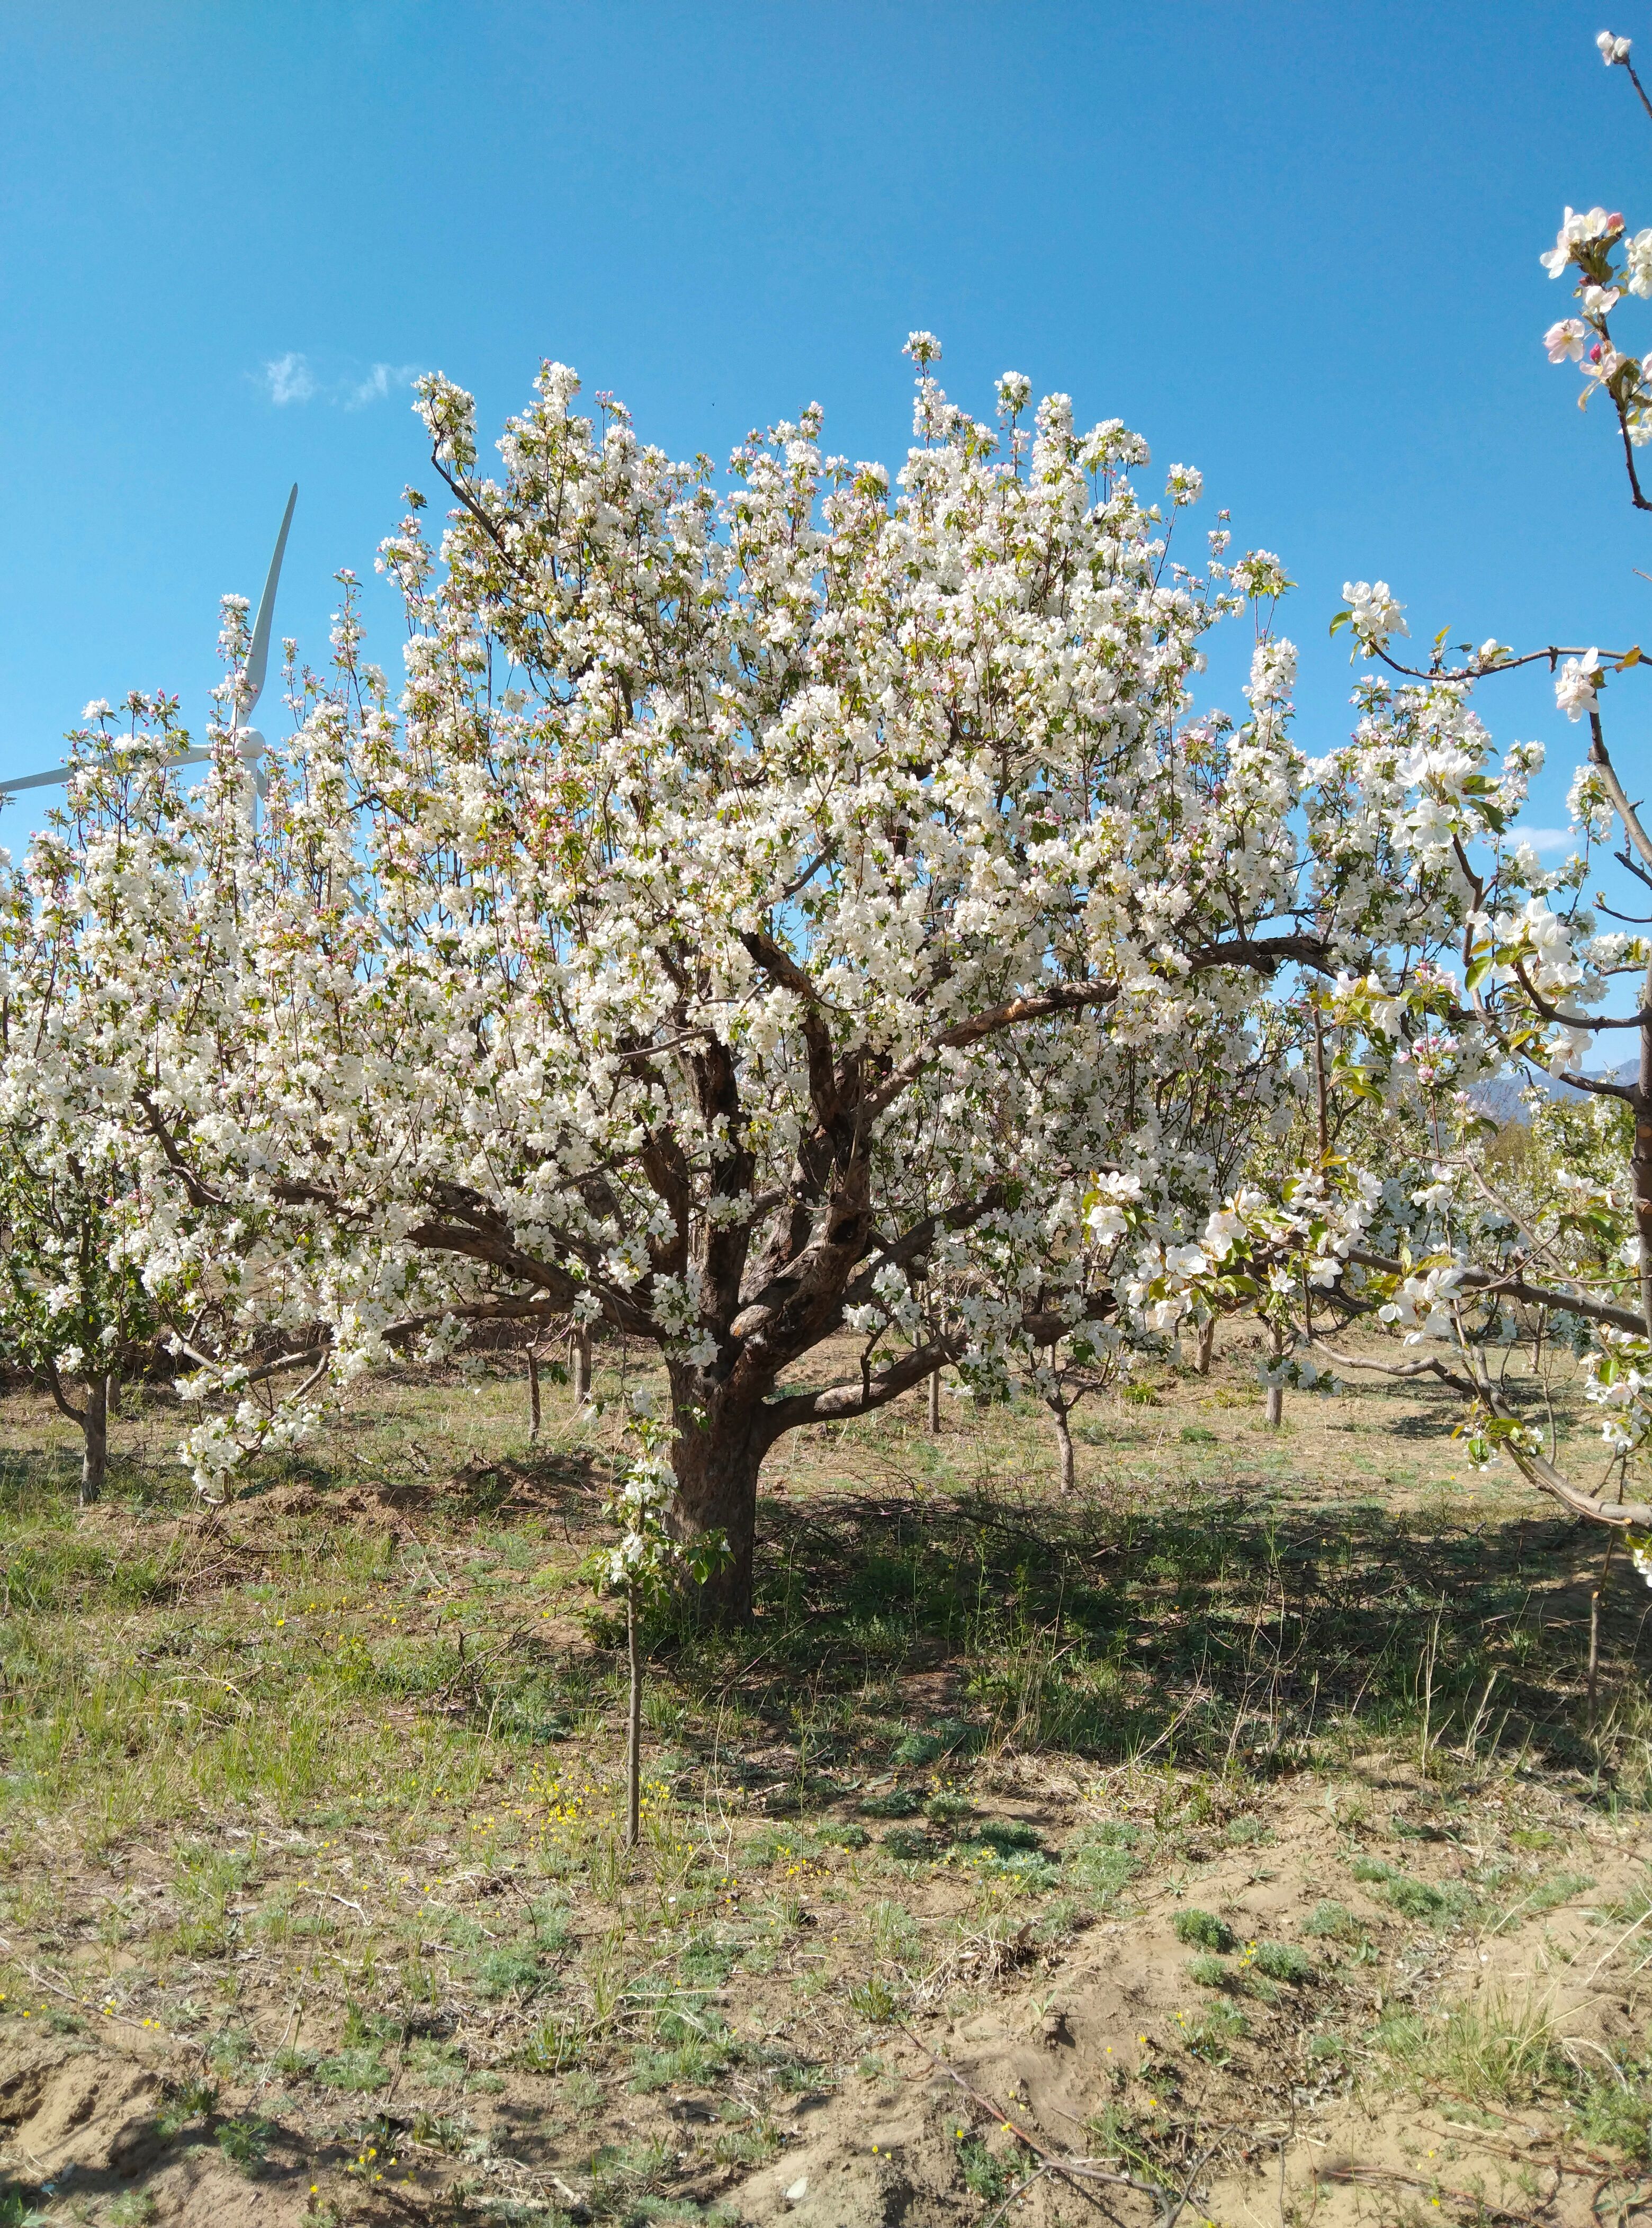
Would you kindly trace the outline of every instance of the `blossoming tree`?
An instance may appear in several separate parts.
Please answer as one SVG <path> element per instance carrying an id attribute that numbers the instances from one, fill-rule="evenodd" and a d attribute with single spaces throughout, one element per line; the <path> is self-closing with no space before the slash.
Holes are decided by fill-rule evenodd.
<path id="1" fill-rule="evenodd" d="M 45 1380 L 56 1406 L 83 1434 L 80 1500 L 95 1502 L 104 1489 L 112 1392 L 123 1373 L 150 1370 L 162 1335 L 187 1331 L 190 1283 L 174 1273 L 148 1273 L 152 1245 L 131 1139 L 112 1111 L 105 1087 L 99 984 L 109 922 L 89 893 L 119 885 L 122 859 L 163 832 L 164 811 L 157 819 L 157 757 L 169 761 L 180 746 L 172 699 L 129 698 L 124 728 L 107 705 L 88 707 L 88 724 L 70 735 L 76 768 L 67 801 L 36 841 L 28 877 L 0 865 L 0 1354 Z"/>
<path id="2" fill-rule="evenodd" d="M 1277 1290 L 1300 1350 L 1345 1366 L 1441 1378 L 1467 1402 L 1469 1451 L 1480 1461 L 1501 1449 L 1528 1479 L 1570 1510 L 1626 1536 L 1638 1566 L 1652 1578 L 1652 1504 L 1644 1469 L 1652 1445 L 1652 942 L 1644 893 L 1652 890 L 1652 837 L 1608 746 L 1602 700 L 1609 682 L 1642 666 L 1641 649 L 1549 645 L 1518 655 L 1495 640 L 1450 648 L 1442 632 L 1425 663 L 1406 663 L 1395 643 L 1406 631 L 1399 605 L 1382 582 L 1350 584 L 1337 620 L 1393 678 L 1363 682 L 1362 779 L 1367 797 L 1377 752 L 1418 797 L 1393 823 L 1412 874 L 1430 859 L 1450 863 L 1461 940 L 1452 964 L 1401 939 L 1362 977 L 1342 974 L 1320 993 L 1339 1086 L 1372 1100 L 1385 1117 L 1366 1166 L 1333 1156 L 1300 1167 L 1278 1188 L 1239 1190 L 1211 1219 L 1201 1238 L 1204 1264 L 1154 1287 L 1160 1316 L 1265 1283 Z M 1618 212 L 1566 209 L 1556 245 L 1540 259 L 1552 278 L 1572 275 L 1578 313 L 1552 324 L 1543 339 L 1551 361 L 1580 366 L 1584 401 L 1602 394 L 1617 422 L 1633 504 L 1649 509 L 1636 457 L 1652 436 L 1652 362 L 1620 349 L 1610 321 L 1627 297 L 1652 297 L 1652 227 L 1630 234 Z M 1558 710 L 1588 727 L 1588 749 L 1570 785 L 1574 852 L 1559 870 L 1544 873 L 1511 815 L 1512 788 L 1542 762 L 1539 746 L 1514 746 L 1496 767 L 1471 698 L 1489 681 L 1537 662 L 1551 668 Z M 1582 1441 L 1524 1417 L 1508 1392 L 1504 1356 L 1524 1336 L 1540 1358 L 1559 1337 L 1580 1354 L 1606 1456 L 1604 1473 Z M 1491 1072 L 1541 1069 L 1596 1110 L 1586 1120 L 1553 1104 L 1540 1112 L 1524 1150 L 1490 1152 L 1475 1086 Z M 1641 904 L 1630 913 L 1585 892 L 1610 857 Z M 1387 1329 L 1401 1350 L 1394 1360 L 1337 1344 L 1339 1324 Z M 1623 68 L 1652 117 L 1626 38 L 1604 32 L 1596 43 L 1608 68 Z M 1634 1057 L 1587 1069 L 1591 1047 L 1628 1040 Z M 1400 1182 L 1395 1143 L 1409 1135 L 1422 1168 Z M 1620 982 L 1633 992 L 1629 1012 L 1610 995 Z"/>
<path id="3" fill-rule="evenodd" d="M 327 1386 L 489 1315 L 593 1322 L 658 1348 L 669 1373 L 676 1525 L 727 1542 L 705 1595 L 719 1615 L 749 1612 L 757 1475 L 784 1432 L 874 1412 L 949 1364 L 991 1390 L 1083 1324 L 1168 1320 L 1164 1277 L 1188 1276 L 1221 1181 L 1213 1154 L 1171 1117 L 1255 1060 L 1271 984 L 1296 969 L 1361 980 L 1390 948 L 1438 957 L 1470 910 L 1449 841 L 1418 842 L 1407 814 L 1439 816 L 1433 765 L 1408 771 L 1388 714 L 1347 751 L 1310 765 L 1290 737 L 1292 648 L 1271 632 L 1284 575 L 1265 553 L 1229 560 L 1225 529 L 1187 565 L 1171 545 L 1199 476 L 1173 466 L 1162 511 L 1136 490 L 1145 447 L 1115 420 L 1081 432 L 1058 394 L 1026 426 L 1028 382 L 1005 375 L 996 429 L 949 403 L 933 375 L 938 343 L 915 334 L 917 441 L 898 477 L 823 453 L 818 410 L 741 444 L 725 483 L 641 442 L 616 402 L 579 416 L 573 374 L 551 364 L 483 473 L 468 396 L 433 376 L 419 400 L 453 509 L 432 549 L 416 495 L 381 557 L 407 605 L 407 681 L 398 697 L 366 658 L 347 596 L 332 682 L 295 686 L 296 733 L 266 758 L 261 808 L 237 752 L 236 613 L 210 777 L 186 797 L 156 750 L 146 823 L 54 857 L 61 894 L 30 956 L 30 992 L 66 1049 L 96 1041 L 99 1104 L 136 1171 L 151 1280 L 193 1279 L 201 1304 L 184 1351 L 203 1412 L 186 1453 L 208 1493 L 272 1437 L 303 1428 Z M 1193 701 L 1207 630 L 1249 609 L 1257 622 L 1246 715 L 1238 723 Z M 1479 780 L 1474 810 L 1513 810 L 1519 768 Z M 1466 718 L 1439 686 L 1436 723 Z"/>

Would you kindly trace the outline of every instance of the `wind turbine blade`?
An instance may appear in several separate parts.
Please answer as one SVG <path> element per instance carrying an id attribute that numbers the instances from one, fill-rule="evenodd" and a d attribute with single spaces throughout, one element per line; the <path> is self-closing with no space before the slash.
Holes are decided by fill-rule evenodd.
<path id="1" fill-rule="evenodd" d="M 291 489 L 258 610 L 245 676 L 249 693 L 241 709 L 243 716 L 249 715 L 259 699 L 265 682 L 277 586 L 298 490 L 296 483 Z M 67 784 L 75 769 L 63 765 L 10 781 L 0 776 L 0 797 L 9 797 L 35 788 Z M 171 764 L 186 765 L 207 762 L 213 753 L 207 750 L 195 750 L 180 754 Z M 266 747 L 260 736 L 256 739 L 259 748 Z"/>
<path id="2" fill-rule="evenodd" d="M 295 483 L 291 490 L 259 606 L 244 676 L 248 692 L 242 708 L 243 715 L 249 715 L 259 701 L 265 682 L 276 593 L 288 534 L 296 504 L 298 487 Z"/>
<path id="3" fill-rule="evenodd" d="M 0 797 L 9 797 L 26 791 L 46 786 L 66 784 L 77 769 L 67 765 L 62 765 L 42 772 L 15 779 L 0 777 Z M 182 753 L 167 763 L 173 766 L 207 762 L 213 756 L 209 750 L 199 749 Z"/>
<path id="4" fill-rule="evenodd" d="M 45 786 L 62 784 L 68 781 L 74 770 L 67 766 L 61 766 L 45 771 L 13 780 L 0 781 L 0 792 L 8 797 L 29 790 Z"/>

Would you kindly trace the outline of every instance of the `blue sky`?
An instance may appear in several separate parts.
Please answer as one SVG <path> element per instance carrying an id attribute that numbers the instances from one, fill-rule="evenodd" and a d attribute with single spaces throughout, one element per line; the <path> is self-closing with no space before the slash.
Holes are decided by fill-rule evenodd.
<path id="1" fill-rule="evenodd" d="M 0 777 L 47 765 L 88 696 L 165 685 L 202 723 L 221 591 L 256 593 L 288 483 L 302 486 L 277 624 L 321 660 L 339 565 L 368 574 L 405 482 L 433 484 L 405 389 L 413 368 L 439 367 L 472 389 L 491 433 L 550 355 L 628 400 L 645 439 L 722 458 L 746 426 L 823 402 L 829 447 L 890 458 L 909 439 L 907 330 L 938 331 L 948 390 L 986 414 L 992 376 L 1008 367 L 1072 394 L 1081 419 L 1120 414 L 1149 438 L 1156 464 L 1197 463 L 1241 541 L 1276 549 L 1299 585 L 1284 624 L 1303 646 L 1303 739 L 1321 749 L 1346 732 L 1348 665 L 1325 627 L 1349 573 L 1389 579 L 1422 631 L 1610 643 L 1652 637 L 1652 522 L 1630 514 L 1605 419 L 1577 413 L 1575 373 L 1547 366 L 1538 337 L 1566 303 L 1537 264 L 1566 203 L 1606 202 L 1652 224 L 1651 129 L 1591 43 L 1606 20 L 1652 63 L 1652 16 L 1570 4 L 1226 0 L 1221 4 L 870 0 L 282 0 L 263 6 L 77 3 L 0 18 L 7 531 L 0 540 Z M 1577 737 L 1539 683 L 1486 701 L 1499 735 L 1542 735 L 1558 764 L 1538 816 L 1555 823 Z M 1607 700 L 1631 772 L 1638 752 L 1639 701 L 1625 682 Z M 395 670 L 394 615 L 370 598 L 378 652 Z M 34 798 L 0 818 L 14 843 L 40 810 Z"/>

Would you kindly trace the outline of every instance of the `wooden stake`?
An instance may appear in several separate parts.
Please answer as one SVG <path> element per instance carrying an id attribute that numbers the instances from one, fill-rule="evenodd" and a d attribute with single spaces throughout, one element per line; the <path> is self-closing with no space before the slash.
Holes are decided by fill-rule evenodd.
<path id="1" fill-rule="evenodd" d="M 627 1636 L 630 1681 L 628 1718 L 628 1819 L 625 1846 L 634 1851 L 640 1840 L 640 1740 L 642 1681 L 637 1629 L 637 1589 L 634 1584 L 626 1588 Z"/>

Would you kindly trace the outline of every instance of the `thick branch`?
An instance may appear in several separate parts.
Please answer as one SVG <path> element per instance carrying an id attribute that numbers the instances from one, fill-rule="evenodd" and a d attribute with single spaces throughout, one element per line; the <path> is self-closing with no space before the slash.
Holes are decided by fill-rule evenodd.
<path id="1" fill-rule="evenodd" d="M 765 1437 L 770 1444 L 789 1430 L 809 1423 L 846 1419 L 872 1413 L 925 1380 L 934 1370 L 959 1360 L 970 1342 L 962 1330 L 937 1336 L 862 1378 L 765 1404 L 762 1412 Z M 1020 1328 L 1034 1348 L 1050 1346 L 1077 1327 L 1054 1310 L 1024 1316 Z M 1089 1295 L 1083 1320 L 1103 1321 L 1117 1310 L 1113 1294 L 1105 1291 Z"/>
<path id="2" fill-rule="evenodd" d="M 808 1060 L 810 1098 L 816 1120 L 823 1134 L 833 1136 L 841 1125 L 844 1111 L 833 1059 L 829 1028 L 823 1015 L 821 994 L 809 974 L 765 931 L 750 931 L 742 934 L 741 942 L 754 963 L 777 984 L 799 999 L 803 1008 L 801 1025 Z"/>
<path id="3" fill-rule="evenodd" d="M 765 1404 L 761 1415 L 765 1436 L 770 1444 L 790 1430 L 809 1423 L 842 1420 L 872 1413 L 924 1381 L 934 1370 L 957 1360 L 964 1341 L 949 1338 L 914 1348 L 867 1377 L 828 1386 L 814 1392 L 791 1396 Z"/>
<path id="4" fill-rule="evenodd" d="M 923 1072 L 938 1051 L 966 1047 L 989 1036 L 1026 1022 L 1116 1002 L 1120 986 L 1113 983 L 1058 985 L 1045 992 L 1029 994 L 980 1013 L 938 1033 L 935 1038 L 898 1065 L 880 1084 L 866 1093 L 861 1104 L 866 1113 L 874 1117 L 886 1111 Z"/>
<path id="5" fill-rule="evenodd" d="M 44 1361 L 44 1372 L 55 1405 L 64 1416 L 80 1427 L 84 1427 L 86 1420 L 86 1412 L 74 1407 L 65 1396 L 54 1360 L 48 1355 Z"/>
<path id="6" fill-rule="evenodd" d="M 1652 1530 L 1652 1505 L 1624 1501 L 1608 1502 L 1572 1484 L 1545 1457 L 1509 1447 L 1506 1450 L 1527 1480 L 1560 1502 L 1573 1514 L 1617 1530 Z"/>
<path id="7" fill-rule="evenodd" d="M 925 1258 L 940 1230 L 957 1232 L 970 1229 L 1003 1203 L 1003 1187 L 994 1184 L 976 1200 L 926 1215 L 877 1253 L 842 1293 L 842 1306 L 868 1304 L 873 1297 L 875 1276 L 887 1264 L 904 1268 Z"/>
<path id="8" fill-rule="evenodd" d="M 133 1095 L 170 1167 L 180 1176 L 191 1205 L 199 1207 L 224 1204 L 221 1194 L 204 1183 L 185 1161 L 163 1119 L 147 1091 L 139 1088 Z"/>
<path id="9" fill-rule="evenodd" d="M 1309 1340 L 1310 1346 L 1340 1367 L 1380 1374 L 1396 1380 L 1408 1380 L 1430 1373 L 1464 1397 L 1472 1399 L 1480 1397 L 1479 1389 L 1472 1380 L 1450 1369 L 1440 1358 L 1430 1356 L 1397 1364 L 1349 1355 L 1330 1346 L 1324 1339 L 1315 1336 Z"/>

